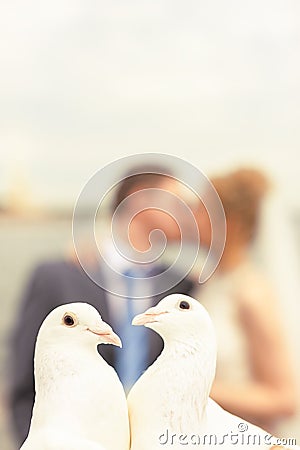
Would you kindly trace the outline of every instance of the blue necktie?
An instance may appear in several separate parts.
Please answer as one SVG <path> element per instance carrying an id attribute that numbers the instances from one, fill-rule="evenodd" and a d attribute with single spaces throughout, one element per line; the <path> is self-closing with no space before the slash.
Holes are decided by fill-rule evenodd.
<path id="1" fill-rule="evenodd" d="M 124 273 L 124 279 L 127 284 L 127 289 L 128 297 L 122 301 L 126 301 L 126 306 L 124 316 L 120 322 L 118 332 L 122 341 L 123 346 L 117 354 L 116 369 L 126 392 L 129 390 L 147 367 L 149 345 L 148 338 L 148 330 L 143 326 L 132 326 L 132 318 L 137 314 L 144 312 L 146 306 L 138 299 L 133 300 L 135 279 L 141 277 L 141 273 L 133 270 L 129 270 Z"/>

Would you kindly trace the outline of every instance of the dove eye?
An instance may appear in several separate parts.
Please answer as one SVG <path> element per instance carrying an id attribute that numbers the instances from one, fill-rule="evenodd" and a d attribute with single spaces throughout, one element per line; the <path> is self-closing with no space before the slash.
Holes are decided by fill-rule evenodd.
<path id="1" fill-rule="evenodd" d="M 190 304 L 186 301 L 184 300 L 180 302 L 179 307 L 181 309 L 185 310 L 190 309 Z"/>
<path id="2" fill-rule="evenodd" d="M 63 318 L 63 324 L 68 327 L 73 327 L 77 325 L 77 321 L 75 317 L 74 317 L 70 314 L 65 314 Z"/>

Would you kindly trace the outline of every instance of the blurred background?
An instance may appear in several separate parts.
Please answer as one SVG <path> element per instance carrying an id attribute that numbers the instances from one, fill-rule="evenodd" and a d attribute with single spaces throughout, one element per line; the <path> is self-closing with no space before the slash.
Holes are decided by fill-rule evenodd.
<path id="1" fill-rule="evenodd" d="M 0 434 L 1 450 L 14 450 L 7 418 L 5 376 L 8 338 L 18 306 L 19 296 L 34 265 L 42 259 L 63 255 L 72 238 L 71 231 L 72 210 L 80 190 L 95 171 L 117 158 L 137 153 L 154 152 L 171 154 L 187 160 L 208 175 L 243 165 L 256 166 L 265 171 L 273 180 L 275 192 L 268 220 L 272 230 L 263 235 L 261 245 L 269 251 L 266 266 L 278 287 L 284 325 L 288 331 L 297 372 L 300 376 L 299 352 L 300 332 L 299 328 L 300 204 L 299 150 L 300 140 L 300 4 L 297 0 L 210 1 L 111 1 L 55 1 L 50 2 L 2 0 L 0 16 L 0 47 L 1 51 L 0 94 L 1 133 L 0 140 L 0 246 L 1 250 L 0 383 Z M 284 435 L 300 439 L 300 420 L 298 415 L 283 424 Z"/>

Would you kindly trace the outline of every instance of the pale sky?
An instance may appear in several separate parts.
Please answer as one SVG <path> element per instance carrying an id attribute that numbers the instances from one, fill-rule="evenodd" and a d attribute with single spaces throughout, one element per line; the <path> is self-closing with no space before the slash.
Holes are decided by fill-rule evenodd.
<path id="1" fill-rule="evenodd" d="M 1 54 L 0 95 L 1 134 L 0 197 L 5 196 L 20 172 L 36 203 L 55 205 L 72 205 L 84 184 L 96 170 L 115 159 L 131 154 L 148 152 L 167 153 L 186 159 L 208 174 L 242 163 L 262 166 L 273 176 L 288 204 L 299 208 L 300 86 L 300 4 L 298 0 L 253 0 L 249 2 L 237 0 L 145 1 L 121 1 L 55 0 L 50 2 L 2 0 L 0 15 L 0 50 Z"/>

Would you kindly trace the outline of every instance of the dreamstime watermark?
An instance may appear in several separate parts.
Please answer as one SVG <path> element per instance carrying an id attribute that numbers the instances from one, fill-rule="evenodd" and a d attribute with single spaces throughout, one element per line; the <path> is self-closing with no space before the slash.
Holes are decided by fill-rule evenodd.
<path id="1" fill-rule="evenodd" d="M 74 247 L 80 264 L 89 277 L 98 285 L 110 293 L 126 298 L 128 293 L 120 281 L 122 274 L 116 260 L 122 258 L 131 264 L 154 265 L 163 255 L 167 248 L 168 240 L 165 231 L 156 227 L 149 234 L 149 250 L 140 252 L 132 244 L 128 231 L 133 220 L 141 212 L 152 210 L 161 211 L 170 217 L 176 224 L 180 232 L 178 250 L 168 267 L 158 273 L 154 270 L 150 276 L 153 288 L 151 294 L 153 296 L 166 292 L 175 286 L 190 273 L 198 257 L 201 241 L 201 237 L 195 216 L 185 196 L 174 190 L 161 187 L 145 188 L 129 194 L 112 213 L 110 223 L 110 234 L 107 238 L 112 244 L 113 252 L 105 252 L 104 247 L 98 245 L 99 232 L 96 227 L 97 217 L 101 216 L 105 202 L 127 177 L 152 173 L 168 177 L 185 188 L 204 205 L 210 222 L 211 240 L 207 256 L 199 275 L 199 283 L 203 283 L 212 275 L 219 263 L 224 249 L 226 236 L 226 220 L 221 200 L 209 179 L 197 168 L 185 160 L 166 154 L 149 153 L 133 155 L 119 159 L 101 168 L 88 180 L 78 197 L 73 214 L 72 228 Z M 147 167 L 167 167 L 176 173 L 181 173 L 180 178 L 159 170 L 147 170 Z M 143 292 L 144 277 L 134 279 L 140 286 L 136 292 Z M 127 236 L 120 236 L 120 228 L 127 231 Z M 124 175 L 124 170 L 127 166 L 129 175 Z M 136 168 L 146 167 L 144 171 Z M 87 248 L 91 257 L 87 257 Z M 92 258 L 95 264 L 89 264 Z"/>
<path id="2" fill-rule="evenodd" d="M 259 433 L 248 432 L 248 423 L 240 422 L 237 427 L 237 430 L 222 434 L 209 433 L 205 434 L 199 434 L 195 433 L 193 434 L 175 433 L 171 432 L 167 429 L 164 433 L 159 436 L 159 444 L 163 446 L 176 446 L 180 445 L 184 446 L 188 445 L 199 446 L 210 446 L 214 447 L 219 446 L 237 446 L 237 448 L 250 446 L 295 446 L 297 443 L 295 438 L 277 438 L 267 433 L 263 434 Z"/>

